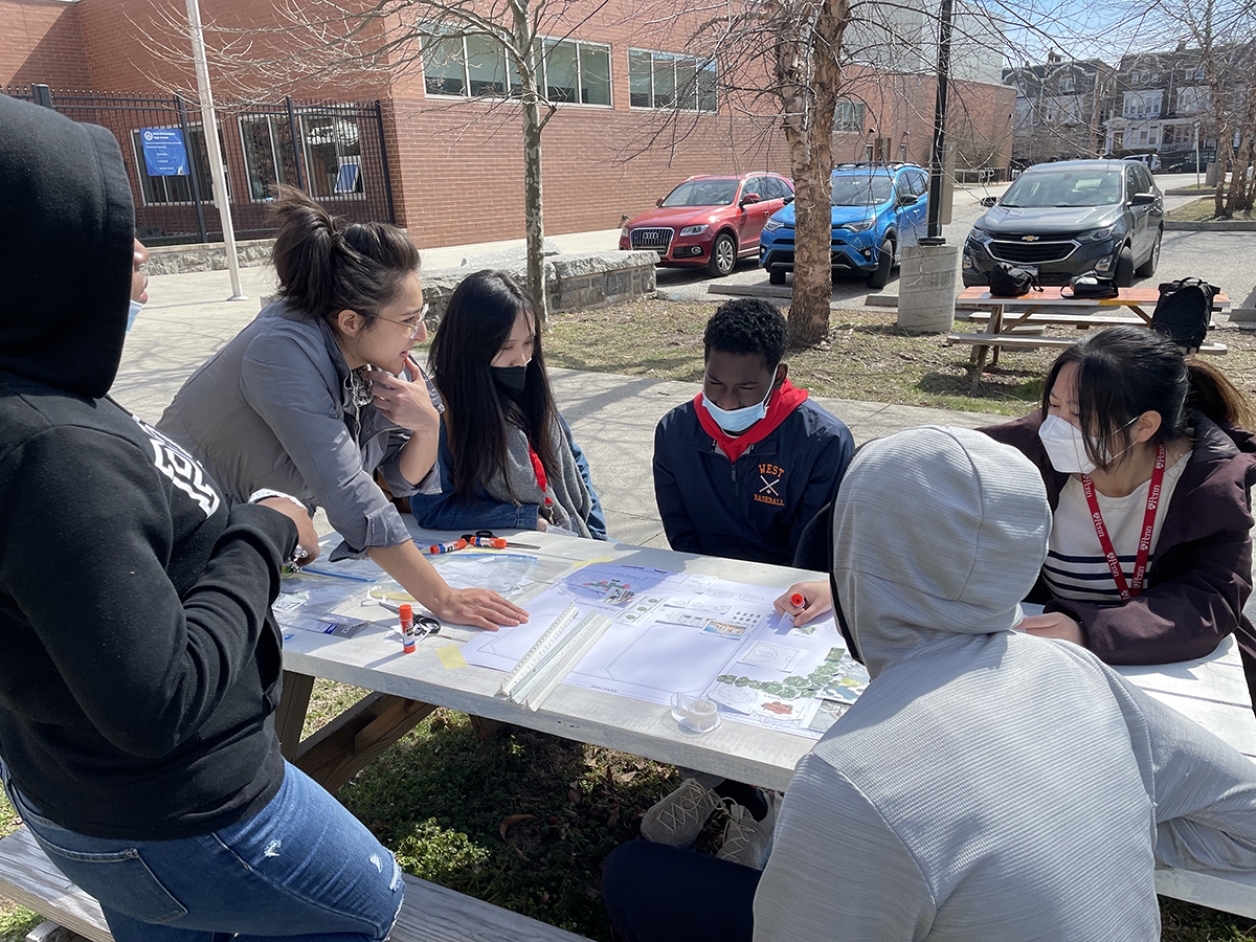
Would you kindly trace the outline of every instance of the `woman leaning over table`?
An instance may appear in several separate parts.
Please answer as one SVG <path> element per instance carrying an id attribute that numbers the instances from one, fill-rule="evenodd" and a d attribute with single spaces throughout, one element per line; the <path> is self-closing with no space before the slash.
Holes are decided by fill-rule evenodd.
<path id="1" fill-rule="evenodd" d="M 245 500 L 276 492 L 293 497 L 310 510 L 321 505 L 344 542 L 332 553 L 331 560 L 367 555 L 440 619 L 487 628 L 518 624 L 527 618 L 525 611 L 486 589 L 450 589 L 416 548 L 399 513 L 372 475 L 378 470 L 395 497 L 411 495 L 435 463 L 439 422 L 438 401 L 409 353 L 415 341 L 426 339 L 418 252 L 401 229 L 382 223 L 351 224 L 332 216 L 302 192 L 281 186 L 274 208 L 280 226 L 272 257 L 279 280 L 279 300 L 263 309 L 258 317 L 192 375 L 166 410 L 158 427 L 201 460 L 232 498 Z M 313 558 L 318 545 L 301 546 Z"/>
<path id="2" fill-rule="evenodd" d="M 1256 634 L 1242 611 L 1252 587 L 1250 487 L 1256 480 L 1256 444 L 1251 403 L 1214 365 L 1185 355 L 1161 334 L 1139 327 L 1120 327 L 1093 333 L 1060 354 L 1047 375 L 1041 407 L 1021 419 L 981 430 L 1024 453 L 1041 472 L 1053 513 L 1053 532 L 1041 577 L 1027 601 L 1044 604 L 1043 614 L 1026 617 L 1020 627 L 1030 633 L 1079 643 L 1110 664 L 1159 664 L 1207 656 L 1226 635 L 1236 633 L 1248 683 L 1256 700 Z M 828 585 L 813 582 L 800 587 L 818 611 L 828 606 Z M 776 604 L 794 615 L 786 595 Z M 1106 538 L 1118 563 L 1110 565 Z"/>

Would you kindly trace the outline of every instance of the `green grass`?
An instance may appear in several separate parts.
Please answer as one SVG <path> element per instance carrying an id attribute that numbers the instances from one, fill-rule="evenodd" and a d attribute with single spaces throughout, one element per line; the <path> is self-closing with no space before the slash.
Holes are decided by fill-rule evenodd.
<path id="1" fill-rule="evenodd" d="M 1215 216 L 1215 201 L 1211 195 L 1206 198 L 1193 201 L 1175 209 L 1167 213 L 1166 219 L 1177 222 L 1215 222 L 1238 221 L 1252 221 L 1256 219 L 1250 211 L 1240 212 L 1229 218 Z"/>
<path id="2" fill-rule="evenodd" d="M 1005 351 L 999 365 L 989 369 L 974 388 L 969 367 L 970 345 L 947 346 L 940 335 L 910 335 L 897 328 L 894 308 L 832 311 L 828 336 L 821 346 L 791 351 L 787 356 L 791 380 L 816 396 L 964 410 L 1014 416 L 1028 412 L 1040 399 L 1042 378 L 1059 350 Z M 700 383 L 703 373 L 703 330 L 716 302 L 687 303 L 647 300 L 586 312 L 551 314 L 544 338 L 547 363 L 553 366 Z M 1256 337 L 1237 330 L 1216 335 L 1230 346 L 1230 353 L 1220 360 L 1230 378 L 1250 391 L 1256 386 Z M 1073 328 L 1047 327 L 1050 336 L 1077 336 Z M 969 332 L 982 330 L 982 326 L 961 321 L 956 328 Z"/>
<path id="3" fill-rule="evenodd" d="M 611 849 L 635 836 L 641 813 L 679 781 L 672 766 L 511 726 L 487 740 L 479 738 L 465 715 L 439 709 L 341 790 L 337 797 L 395 852 L 406 872 L 602 942 L 611 937 L 600 898 L 601 864 Z M 1256 933 L 1249 921 L 1177 901 L 1161 900 L 1165 942 L 1254 942 Z M 306 734 L 361 696 L 362 690 L 326 681 L 316 682 Z M 17 942 L 40 921 L 39 916 L 0 900 L 0 942 Z M 699 840 L 698 849 L 713 851 L 722 824 L 715 818 Z M 19 822 L 0 797 L 0 833 L 9 833 Z"/>

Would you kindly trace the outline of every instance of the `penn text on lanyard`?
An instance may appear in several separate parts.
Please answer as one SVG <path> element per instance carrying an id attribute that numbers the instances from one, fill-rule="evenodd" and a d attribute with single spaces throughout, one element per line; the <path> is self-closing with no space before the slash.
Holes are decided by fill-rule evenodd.
<path id="1" fill-rule="evenodd" d="M 1082 488 L 1090 510 L 1092 521 L 1122 602 L 1141 594 L 1150 553 L 1156 515 L 1159 505 L 1166 465 L 1166 449 L 1164 443 L 1159 443 L 1149 487 L 1143 527 L 1140 537 L 1132 578 L 1128 584 L 1101 514 L 1092 480 L 1087 474 L 1081 475 Z"/>

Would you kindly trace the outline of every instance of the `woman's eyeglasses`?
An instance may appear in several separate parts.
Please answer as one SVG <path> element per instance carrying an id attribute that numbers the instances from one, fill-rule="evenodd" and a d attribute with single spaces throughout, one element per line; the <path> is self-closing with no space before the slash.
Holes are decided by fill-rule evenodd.
<path id="1" fill-rule="evenodd" d="M 416 322 L 412 325 L 404 321 L 386 317 L 378 314 L 373 315 L 375 318 L 399 324 L 408 328 L 410 339 L 414 339 L 422 329 L 425 319 L 429 311 L 429 306 L 426 302 L 418 313 Z"/>

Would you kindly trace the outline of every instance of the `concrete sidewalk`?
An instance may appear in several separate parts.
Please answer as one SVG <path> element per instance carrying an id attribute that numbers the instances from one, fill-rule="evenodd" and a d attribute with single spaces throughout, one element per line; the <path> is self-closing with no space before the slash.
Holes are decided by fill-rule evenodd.
<path id="1" fill-rule="evenodd" d="M 559 404 L 582 448 L 587 452 L 594 480 L 606 512 L 610 534 L 621 541 L 644 545 L 667 547 L 654 502 L 651 466 L 654 426 L 669 409 L 692 398 L 700 388 L 697 384 L 567 370 L 550 372 Z M 155 422 L 191 372 L 253 319 L 260 307 L 260 297 L 275 291 L 274 272 L 269 268 L 242 269 L 247 301 L 227 302 L 229 283 L 226 271 L 153 276 L 149 288 L 150 302 L 141 313 L 127 341 L 119 374 L 111 395 L 146 421 Z M 858 443 L 919 424 L 940 423 L 973 427 L 999 420 L 989 415 L 841 400 L 818 399 L 849 425 Z M 493 251 L 479 246 L 440 250 L 456 254 L 467 249 Z"/>

